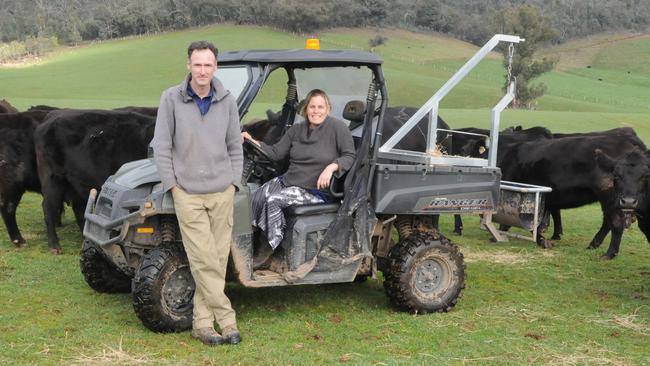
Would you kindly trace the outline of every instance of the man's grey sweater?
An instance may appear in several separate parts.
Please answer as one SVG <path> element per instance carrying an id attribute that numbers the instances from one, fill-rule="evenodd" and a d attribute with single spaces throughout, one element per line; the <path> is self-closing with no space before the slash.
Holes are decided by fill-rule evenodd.
<path id="1" fill-rule="evenodd" d="M 196 194 L 223 192 L 231 185 L 240 186 L 243 167 L 243 157 L 238 109 L 235 98 L 226 90 L 218 79 L 213 78 L 212 85 L 214 92 L 209 111 L 203 116 L 187 90 L 189 79 L 189 75 L 183 83 L 165 90 L 162 94 L 158 111 L 153 142 L 154 158 L 164 189 L 168 190 L 177 185 L 187 193 Z"/>
<path id="2" fill-rule="evenodd" d="M 269 145 L 261 142 L 262 149 L 274 160 L 283 160 L 288 154 L 290 163 L 288 170 L 284 175 L 284 181 L 287 185 L 301 187 L 307 189 L 316 189 L 317 181 L 322 171 L 331 163 L 337 163 L 339 167 L 335 175 L 340 176 L 351 167 L 355 157 L 354 143 L 350 132 L 345 123 L 328 115 L 322 124 L 311 130 L 307 121 L 295 124 L 286 133 L 276 145 Z"/>

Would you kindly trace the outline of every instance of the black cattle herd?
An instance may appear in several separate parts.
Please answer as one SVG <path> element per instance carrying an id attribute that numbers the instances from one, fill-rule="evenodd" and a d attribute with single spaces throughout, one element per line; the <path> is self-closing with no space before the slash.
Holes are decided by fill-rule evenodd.
<path id="1" fill-rule="evenodd" d="M 100 189 L 104 181 L 124 163 L 146 157 L 149 143 L 153 135 L 156 108 L 127 107 L 110 110 L 61 109 L 37 105 L 24 112 L 19 112 L 4 100 L 0 100 L 0 210 L 11 242 L 18 247 L 26 243 L 17 225 L 16 210 L 24 191 L 38 192 L 43 196 L 43 208 L 50 251 L 56 254 L 61 252 L 56 231 L 66 203 L 72 207 L 78 226 L 83 227 L 85 205 L 90 189 Z M 650 156 L 644 144 L 631 128 L 619 128 L 607 131 L 587 133 L 555 134 L 543 127 L 524 129 L 517 127 L 503 130 L 499 135 L 497 165 L 501 168 L 502 179 L 551 187 L 553 191 L 545 196 L 545 207 L 553 218 L 554 225 L 553 240 L 559 240 L 563 232 L 560 210 L 599 202 L 603 213 L 602 224 L 588 247 L 597 248 L 611 230 L 611 243 L 603 258 L 612 259 L 618 254 L 623 231 L 635 220 L 650 242 Z M 484 139 L 476 136 L 445 132 L 438 134 L 438 142 L 444 152 L 457 156 L 486 157 L 489 149 Z M 258 139 L 273 143 L 284 126 L 278 121 L 279 115 L 268 112 L 268 119 L 243 127 Z M 418 109 L 407 107 L 387 108 L 383 138 L 391 136 Z M 400 142 L 399 148 L 424 152 L 427 131 L 426 118 Z M 488 130 L 464 128 L 456 130 L 488 135 Z M 548 241 L 539 233 L 537 243 L 548 248 Z M 461 234 L 462 222 L 457 217 L 454 231 Z M 439 118 L 439 127 L 449 129 L 448 125 Z"/>

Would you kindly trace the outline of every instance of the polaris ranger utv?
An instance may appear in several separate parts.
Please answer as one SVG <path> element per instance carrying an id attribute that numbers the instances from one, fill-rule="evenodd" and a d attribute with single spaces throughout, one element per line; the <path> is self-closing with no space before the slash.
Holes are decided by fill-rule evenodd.
<path id="1" fill-rule="evenodd" d="M 378 55 L 361 51 L 297 49 L 226 52 L 219 54 L 217 76 L 236 98 L 243 124 L 257 117 L 268 107 L 281 107 L 270 128 L 279 137 L 293 124 L 302 119 L 298 114 L 300 100 L 313 88 L 325 89 L 332 101 L 332 115 L 348 123 L 354 137 L 357 153 L 355 163 L 342 181 L 333 181 L 329 189 L 341 202 L 286 208 L 287 225 L 284 240 L 267 261 L 267 244 L 251 224 L 250 197 L 269 178 L 282 174 L 282 167 L 272 163 L 255 144 L 244 143 L 245 162 L 241 188 L 235 195 L 234 223 L 229 278 L 247 287 L 258 287 L 353 282 L 356 278 L 374 275 L 378 269 L 383 272 L 385 292 L 395 308 L 420 314 L 450 310 L 455 305 L 465 285 L 463 256 L 456 246 L 433 228 L 433 215 L 444 213 L 493 213 L 499 197 L 500 171 L 495 165 L 496 157 L 478 159 L 440 154 L 437 144 L 437 103 L 474 65 L 465 66 L 387 141 L 381 139 L 389 96 Z M 135 313 L 149 329 L 160 332 L 185 330 L 191 327 L 194 285 L 180 235 L 170 192 L 164 192 L 153 161 L 149 158 L 125 164 L 105 182 L 98 195 L 94 189 L 90 194 L 85 214 L 84 240 L 81 256 L 81 270 L 91 288 L 101 292 L 132 292 Z M 395 145 L 419 120 L 429 115 L 428 151 L 418 152 L 395 149 Z M 520 42 L 518 37 L 497 35 L 468 62 L 475 64 L 501 41 Z M 498 114 L 493 118 L 491 146 L 496 153 Z M 504 109 L 512 95 L 512 88 L 501 103 Z M 397 229 L 399 241 L 391 240 L 393 228 Z"/>

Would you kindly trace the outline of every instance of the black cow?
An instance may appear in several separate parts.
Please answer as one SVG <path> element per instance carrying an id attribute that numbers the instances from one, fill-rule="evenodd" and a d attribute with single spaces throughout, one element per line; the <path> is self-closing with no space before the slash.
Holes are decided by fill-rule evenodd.
<path id="1" fill-rule="evenodd" d="M 17 113 L 18 111 L 17 109 L 12 106 L 9 102 L 3 99 L 1 100 L 0 101 L 0 114 L 9 113 Z"/>
<path id="2" fill-rule="evenodd" d="M 34 136 L 39 175 L 43 197 L 43 208 L 48 234 L 48 245 L 52 254 L 62 253 L 55 228 L 57 210 L 65 199 L 71 203 L 79 227 L 83 229 L 84 217 L 84 210 L 90 189 L 94 188 L 99 189 L 106 179 L 126 162 L 146 158 L 148 145 L 153 135 L 155 118 L 138 113 L 122 111 L 90 110 L 63 110 L 51 111 L 44 122 L 36 130 Z"/>
<path id="3" fill-rule="evenodd" d="M 418 108 L 403 106 L 391 107 L 386 109 L 382 134 L 383 138 L 383 143 L 396 133 L 408 120 L 412 116 L 418 111 Z M 421 152 L 426 151 L 426 145 L 428 130 L 428 115 L 425 115 L 394 147 L 394 148 Z M 452 146 L 452 140 L 451 133 L 439 131 L 437 135 L 436 144 L 441 152 L 447 154 L 451 152 Z M 439 129 L 450 129 L 449 125 L 439 116 L 437 119 Z"/>
<path id="4" fill-rule="evenodd" d="M 604 131 L 598 131 L 582 133 L 553 133 L 553 138 L 558 139 L 556 138 L 575 137 L 589 136 L 618 135 L 638 137 L 636 133 L 633 128 L 627 127 L 619 127 L 621 128 L 616 128 Z"/>
<path id="5" fill-rule="evenodd" d="M 497 159 L 497 166 L 500 166 L 500 160 L 504 155 L 512 146 L 522 142 L 541 140 L 553 138 L 553 134 L 547 128 L 538 126 L 524 129 L 519 126 L 507 128 L 499 132 Z M 484 138 L 480 136 L 454 133 L 452 140 L 452 151 L 453 155 L 480 158 L 487 158 L 489 153 L 489 149 Z M 477 128 L 460 128 L 453 131 L 466 132 L 482 135 L 489 135 L 489 130 Z"/>
<path id="6" fill-rule="evenodd" d="M 113 110 L 120 111 L 126 111 L 138 113 L 146 115 L 152 117 L 156 117 L 157 115 L 158 108 L 156 107 L 145 107 L 131 106 L 128 106 L 124 107 L 116 108 Z"/>
<path id="7" fill-rule="evenodd" d="M 606 131 L 583 133 L 552 133 L 544 127 L 535 127 L 524 129 L 520 126 L 516 126 L 507 129 L 500 132 L 499 149 L 497 156 L 497 165 L 501 166 L 501 157 L 513 146 L 521 142 L 534 141 L 541 139 L 587 136 L 618 135 L 624 135 L 636 137 L 634 130 L 630 128 L 618 128 Z M 471 136 L 455 134 L 453 142 L 454 155 L 480 157 L 487 157 L 488 150 L 484 139 Z M 548 211 L 553 219 L 554 229 L 551 240 L 560 240 L 563 232 L 560 210 L 553 209 Z M 488 134 L 489 130 L 484 130 L 473 128 L 459 129 L 457 130 L 481 134 Z M 502 226 L 501 229 L 507 230 L 507 227 Z M 634 137 L 631 141 L 635 141 Z"/>
<path id="8" fill-rule="evenodd" d="M 139 113 L 154 117 L 156 117 L 158 108 L 156 107 L 149 107 L 129 106 L 121 107 L 112 109 L 118 111 L 127 111 Z M 32 106 L 27 111 L 51 111 L 58 110 L 62 109 L 62 108 L 45 105 L 38 105 Z M 63 109 L 69 109 L 68 107 Z"/>
<path id="9" fill-rule="evenodd" d="M 45 105 L 34 105 L 36 106 L 32 106 L 27 110 L 28 112 L 35 111 L 46 111 L 48 112 L 61 109 L 62 108 Z"/>
<path id="10" fill-rule="evenodd" d="M 497 165 L 501 167 L 501 160 L 504 153 L 521 142 L 530 141 L 535 141 L 538 139 L 555 139 L 571 137 L 606 136 L 610 135 L 630 137 L 630 142 L 635 143 L 640 143 L 639 148 L 644 150 L 644 145 L 638 138 L 633 129 L 628 127 L 611 129 L 606 131 L 600 131 L 585 133 L 552 133 L 544 127 L 535 127 L 527 129 L 522 129 L 520 125 L 510 130 L 505 130 L 500 133 L 499 148 L 497 160 Z M 487 149 L 483 140 L 472 136 L 454 135 L 453 146 L 454 154 L 467 156 L 482 157 L 487 157 Z M 554 231 L 551 240 L 560 240 L 563 232 L 560 209 L 548 209 L 554 224 Z M 470 128 L 458 130 L 482 134 L 488 134 L 487 130 Z M 502 226 L 501 229 L 507 229 L 507 227 Z"/>
<path id="11" fill-rule="evenodd" d="M 584 136 L 595 136 L 618 135 L 631 136 L 630 142 L 640 141 L 632 128 L 626 127 L 616 128 L 604 131 L 599 131 L 584 133 L 553 133 L 553 138 L 577 137 Z M 560 210 L 551 210 L 550 214 L 553 220 L 554 228 L 551 240 L 560 240 L 563 233 L 563 228 Z M 639 148 L 644 149 L 644 145 L 640 145 Z"/>
<path id="12" fill-rule="evenodd" d="M 603 227 L 613 230 L 609 249 L 602 257 L 609 259 L 615 257 L 618 253 L 623 230 L 629 226 L 633 210 L 637 208 L 639 199 L 643 197 L 650 172 L 647 159 L 644 154 L 645 148 L 639 149 L 643 144 L 638 138 L 624 134 L 614 134 L 598 136 L 582 136 L 518 143 L 511 147 L 501 159 L 502 179 L 551 187 L 553 191 L 545 196 L 545 207 L 549 210 L 557 210 L 577 207 L 594 202 L 600 202 L 603 213 Z M 596 248 L 603 242 L 605 229 L 601 228 L 590 243 L 589 248 Z M 540 233 L 537 238 L 538 244 L 543 245 L 545 240 Z"/>
<path id="13" fill-rule="evenodd" d="M 35 128 L 40 124 L 47 113 L 43 112 L 25 112 L 21 113 L 14 113 L 0 114 L 0 211 L 11 241 L 17 246 L 23 246 L 26 242 L 19 230 L 16 219 L 16 210 L 25 191 L 40 192 L 33 138 Z"/>

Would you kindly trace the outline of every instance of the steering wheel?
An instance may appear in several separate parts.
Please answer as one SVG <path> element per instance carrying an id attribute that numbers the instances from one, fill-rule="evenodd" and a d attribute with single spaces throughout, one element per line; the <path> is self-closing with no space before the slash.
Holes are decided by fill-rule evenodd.
<path id="1" fill-rule="evenodd" d="M 243 145 L 243 149 L 247 158 L 251 160 L 255 165 L 269 172 L 269 173 L 276 174 L 277 172 L 273 159 L 259 146 L 253 142 L 248 139 L 244 139 Z"/>
<path id="2" fill-rule="evenodd" d="M 272 160 L 270 157 L 260 146 L 248 139 L 244 139 L 243 145 L 243 149 L 244 149 L 246 153 L 252 156 L 260 158 L 263 160 L 271 162 Z"/>

